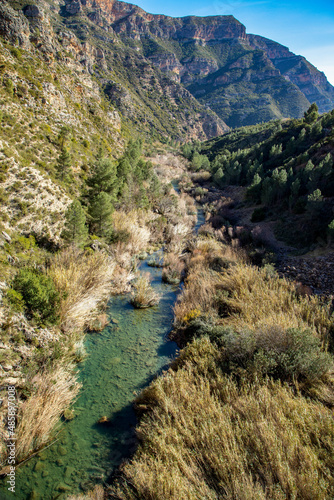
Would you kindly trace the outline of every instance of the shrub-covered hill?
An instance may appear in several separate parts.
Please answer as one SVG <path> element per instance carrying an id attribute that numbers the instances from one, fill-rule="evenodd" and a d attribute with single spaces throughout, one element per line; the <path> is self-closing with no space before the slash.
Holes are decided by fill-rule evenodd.
<path id="1" fill-rule="evenodd" d="M 292 244 L 301 247 L 308 247 L 316 241 L 331 242 L 333 237 L 334 223 L 334 168 L 333 164 L 334 134 L 334 113 L 330 112 L 319 116 L 316 105 L 312 105 L 301 120 L 274 121 L 267 124 L 241 128 L 203 144 L 187 145 L 183 146 L 183 152 L 192 162 L 193 169 L 198 170 L 203 167 L 209 170 L 216 185 L 222 188 L 229 185 L 242 186 L 245 192 L 245 201 L 259 206 L 253 211 L 252 222 L 277 219 L 277 234 Z"/>

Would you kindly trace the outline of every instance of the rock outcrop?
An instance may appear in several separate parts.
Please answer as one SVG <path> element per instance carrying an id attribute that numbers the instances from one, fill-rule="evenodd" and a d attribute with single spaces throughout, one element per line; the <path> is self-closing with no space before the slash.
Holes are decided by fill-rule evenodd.
<path id="1" fill-rule="evenodd" d="M 28 23 L 25 17 L 22 12 L 17 12 L 13 9 L 10 6 L 5 0 L 0 0 L 0 35 L 3 39 L 8 41 L 14 45 L 18 45 L 24 48 L 29 48 L 30 44 L 29 38 L 30 32 Z"/>
<path id="2" fill-rule="evenodd" d="M 93 75 L 109 100 L 135 128 L 150 135 L 167 140 L 207 139 L 228 131 L 230 127 L 249 125 L 278 118 L 297 118 L 302 116 L 312 102 L 316 102 L 321 112 L 330 110 L 334 105 L 334 90 L 324 75 L 302 57 L 292 54 L 288 48 L 262 37 L 247 34 L 245 26 L 232 16 L 187 17 L 179 18 L 151 14 L 132 4 L 111 0 L 66 0 L 63 5 L 56 0 L 45 1 L 39 0 L 24 6 L 23 10 L 14 11 L 5 0 L 0 0 L 0 33 L 6 40 L 27 48 L 33 44 L 52 67 L 59 56 L 59 46 L 65 54 L 67 67 L 72 71 L 82 71 L 82 75 Z"/>

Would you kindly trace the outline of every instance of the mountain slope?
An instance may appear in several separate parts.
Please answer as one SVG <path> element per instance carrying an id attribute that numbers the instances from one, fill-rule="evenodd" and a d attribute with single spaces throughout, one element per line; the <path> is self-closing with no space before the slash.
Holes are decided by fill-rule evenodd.
<path id="1" fill-rule="evenodd" d="M 155 67 L 175 81 L 180 83 L 192 93 L 202 105 L 213 110 L 223 120 L 229 125 L 234 127 L 252 124 L 277 118 L 290 117 L 299 118 L 312 102 L 317 103 L 321 112 L 329 111 L 334 106 L 334 89 L 328 82 L 324 74 L 319 71 L 302 57 L 293 54 L 285 47 L 277 43 L 255 35 L 247 35 L 245 27 L 232 16 L 189 17 L 179 18 L 149 14 L 137 6 L 118 1 L 114 2 L 105 0 L 66 0 L 63 14 L 73 19 L 88 19 L 109 33 L 114 33 L 127 47 L 131 46 Z"/>
<path id="2" fill-rule="evenodd" d="M 65 6 L 54 0 L 36 0 L 32 6 L 21 0 L 10 2 L 17 11 L 14 16 L 8 14 L 9 4 L 1 0 L 2 16 L 0 34 L 6 39 L 24 46 L 34 41 L 35 46 L 51 64 L 59 57 L 57 47 L 60 43 L 66 54 L 66 65 L 80 64 L 88 76 L 95 79 L 100 92 L 123 117 L 123 123 L 127 128 L 163 141 L 174 140 L 206 139 L 225 133 L 229 126 L 236 127 L 285 117 L 300 118 L 312 102 L 317 103 L 321 112 L 330 110 L 334 104 L 334 89 L 328 82 L 325 76 L 302 57 L 293 55 L 285 46 L 255 35 L 248 35 L 244 26 L 232 16 L 189 17 L 179 18 L 149 14 L 137 6 L 123 2 L 107 0 L 66 0 Z"/>
<path id="3" fill-rule="evenodd" d="M 307 98 L 311 104 L 315 102 L 318 106 L 321 113 L 329 111 L 333 108 L 334 92 L 334 88 L 327 80 L 326 76 L 311 64 L 303 57 L 290 52 L 288 48 L 278 43 L 260 36 L 254 35 L 248 35 L 248 39 L 252 47 L 265 51 L 267 55 L 274 65 L 287 80 L 295 84 Z"/>

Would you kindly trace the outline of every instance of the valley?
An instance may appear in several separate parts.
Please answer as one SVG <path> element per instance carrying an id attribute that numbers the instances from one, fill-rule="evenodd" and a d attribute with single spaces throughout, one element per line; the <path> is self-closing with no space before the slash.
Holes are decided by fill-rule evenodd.
<path id="1" fill-rule="evenodd" d="M 232 15 L 173 17 L 151 14 L 134 5 L 115 0 L 0 0 L 0 497 L 9 500 L 14 497 L 6 482 L 14 477 L 17 499 L 118 500 L 251 500 L 330 500 L 334 495 L 333 429 L 334 381 L 333 377 L 334 319 L 334 88 L 316 67 L 278 42 L 251 33 Z"/>

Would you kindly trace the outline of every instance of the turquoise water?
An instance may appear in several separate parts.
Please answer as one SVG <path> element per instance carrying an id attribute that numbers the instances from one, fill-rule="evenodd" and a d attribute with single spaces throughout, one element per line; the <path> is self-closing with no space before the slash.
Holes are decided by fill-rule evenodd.
<path id="1" fill-rule="evenodd" d="M 129 295 L 112 297 L 109 306 L 110 324 L 101 333 L 87 334 L 85 344 L 88 357 L 80 366 L 80 381 L 84 385 L 74 407 L 76 416 L 71 422 L 64 422 L 57 442 L 17 469 L 16 495 L 1 489 L 0 499 L 38 499 L 42 500 L 66 498 L 69 493 L 80 492 L 90 489 L 98 482 L 105 482 L 122 460 L 132 454 L 136 446 L 134 431 L 136 420 L 132 405 L 135 393 L 140 391 L 176 354 L 176 344 L 167 340 L 173 318 L 172 307 L 175 301 L 177 288 L 161 282 L 161 269 L 148 267 L 145 261 L 141 266 L 142 270 L 152 275 L 152 285 L 162 296 L 160 303 L 152 309 L 136 310 L 129 304 Z M 107 424 L 96 423 L 103 415 L 110 419 Z"/>

